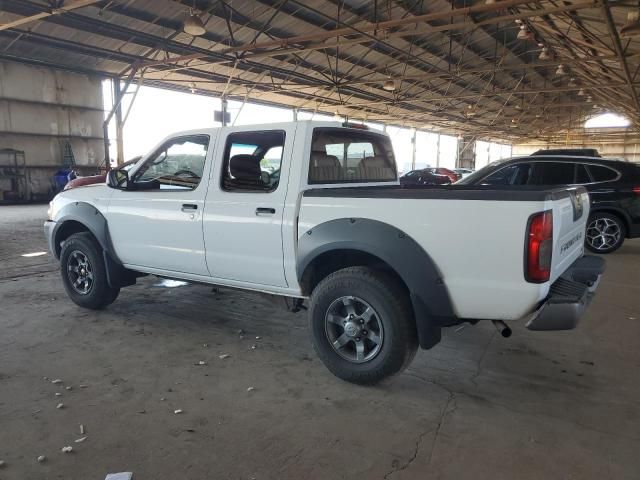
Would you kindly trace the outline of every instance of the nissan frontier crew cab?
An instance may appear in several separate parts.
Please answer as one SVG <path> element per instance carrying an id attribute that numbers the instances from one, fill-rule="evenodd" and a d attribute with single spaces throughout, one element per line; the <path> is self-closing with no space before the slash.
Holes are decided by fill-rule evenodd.
<path id="1" fill-rule="evenodd" d="M 589 199 L 585 188 L 517 189 L 476 186 L 448 186 L 425 189 L 400 188 L 393 150 L 387 135 L 336 122 L 300 122 L 187 131 L 168 137 L 130 171 L 110 170 L 106 183 L 78 188 L 58 194 L 52 202 L 45 228 L 51 251 L 60 260 L 62 281 L 70 298 L 83 308 L 100 309 L 115 301 L 121 288 L 135 283 L 144 274 L 255 291 L 282 297 L 291 311 L 308 308 L 310 336 L 317 354 L 332 373 L 347 381 L 369 384 L 404 370 L 419 347 L 429 348 L 439 343 L 442 327 L 491 319 L 506 336 L 509 331 L 505 322 L 522 320 L 530 330 L 573 329 L 595 291 L 604 268 L 601 258 L 584 256 L 585 225 L 589 214 Z"/>

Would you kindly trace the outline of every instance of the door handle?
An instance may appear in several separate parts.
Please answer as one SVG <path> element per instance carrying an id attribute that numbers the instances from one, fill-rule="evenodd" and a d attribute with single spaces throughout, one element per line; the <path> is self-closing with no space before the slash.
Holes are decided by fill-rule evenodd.
<path id="1" fill-rule="evenodd" d="M 269 208 L 260 207 L 256 208 L 255 214 L 259 216 L 260 215 L 272 215 L 276 213 L 276 212 L 275 208 Z"/>
<path id="2" fill-rule="evenodd" d="M 191 213 L 197 210 L 198 206 L 195 204 L 183 204 L 181 210 L 184 212 Z"/>

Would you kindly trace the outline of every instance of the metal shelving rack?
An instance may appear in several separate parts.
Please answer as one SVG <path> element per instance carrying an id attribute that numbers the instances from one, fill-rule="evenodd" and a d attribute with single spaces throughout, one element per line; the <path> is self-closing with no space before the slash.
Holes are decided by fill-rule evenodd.
<path id="1" fill-rule="evenodd" d="M 0 203 L 20 201 L 28 201 L 30 198 L 28 172 L 26 165 L 25 154 L 22 150 L 8 149 L 0 149 Z"/>

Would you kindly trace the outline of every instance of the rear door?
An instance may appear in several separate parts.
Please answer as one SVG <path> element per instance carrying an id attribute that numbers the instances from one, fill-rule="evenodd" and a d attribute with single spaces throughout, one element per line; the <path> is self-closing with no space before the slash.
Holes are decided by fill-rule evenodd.
<path id="1" fill-rule="evenodd" d="M 259 285 L 287 287 L 284 266 L 282 232 L 283 217 L 296 125 L 292 124 L 277 129 L 256 131 L 254 127 L 227 129 L 222 129 L 218 142 L 215 167 L 210 180 L 210 187 L 206 199 L 203 228 L 207 263 L 211 277 Z"/>

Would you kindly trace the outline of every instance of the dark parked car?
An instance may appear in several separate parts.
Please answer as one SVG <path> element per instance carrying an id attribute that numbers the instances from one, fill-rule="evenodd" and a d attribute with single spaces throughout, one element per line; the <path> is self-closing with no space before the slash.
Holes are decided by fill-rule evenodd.
<path id="1" fill-rule="evenodd" d="M 457 184 L 474 185 L 512 185 L 535 186 L 580 185 L 586 186 L 591 198 L 591 212 L 586 233 L 586 248 L 597 253 L 609 253 L 618 249 L 626 238 L 640 237 L 640 164 L 618 160 L 593 157 L 540 155 L 537 151 L 535 156 L 523 157 L 497 161 L 460 180 Z"/>
<path id="2" fill-rule="evenodd" d="M 431 172 L 431 169 L 421 169 L 419 170 L 413 170 L 400 177 L 400 185 L 407 187 L 415 187 L 431 185 L 448 185 L 452 183 L 448 176 L 436 174 Z"/>

